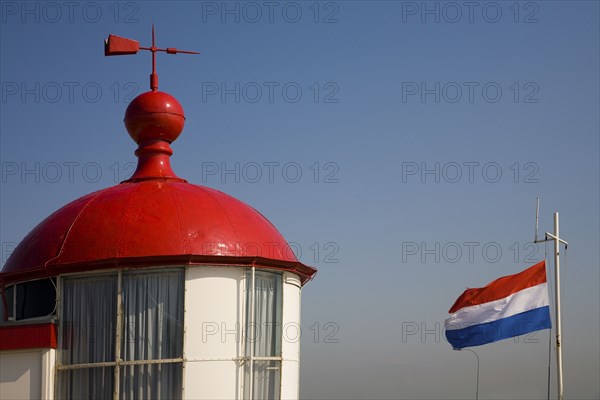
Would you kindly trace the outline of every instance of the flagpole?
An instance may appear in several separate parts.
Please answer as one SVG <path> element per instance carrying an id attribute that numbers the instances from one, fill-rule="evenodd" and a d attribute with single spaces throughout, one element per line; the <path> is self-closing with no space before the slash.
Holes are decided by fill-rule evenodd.
<path id="1" fill-rule="evenodd" d="M 557 383 L 558 389 L 557 396 L 558 400 L 563 400 L 564 393 L 563 380 L 562 345 L 561 313 L 560 278 L 560 244 L 563 243 L 566 250 L 568 243 L 560 238 L 559 223 L 559 212 L 554 212 L 554 234 L 547 233 L 546 231 L 544 240 L 537 240 L 538 221 L 539 209 L 539 198 L 537 199 L 536 214 L 536 231 L 534 243 L 546 242 L 551 240 L 554 241 L 554 253 L 555 275 L 555 318 L 556 348 L 557 370 Z"/>
<path id="2" fill-rule="evenodd" d="M 559 220 L 559 216 L 558 212 L 554 212 L 554 237 L 555 279 L 555 298 L 556 304 L 555 308 L 556 318 L 556 341 L 557 363 L 557 370 L 558 400 L 563 400 L 563 379 L 562 358 L 561 335 L 561 305 L 560 298 L 561 300 L 560 291 L 560 251 Z"/>
<path id="3" fill-rule="evenodd" d="M 548 364 L 547 385 L 547 400 L 550 400 L 550 396 L 551 376 L 551 357 L 552 333 L 550 329 L 549 333 L 548 348 Z"/>

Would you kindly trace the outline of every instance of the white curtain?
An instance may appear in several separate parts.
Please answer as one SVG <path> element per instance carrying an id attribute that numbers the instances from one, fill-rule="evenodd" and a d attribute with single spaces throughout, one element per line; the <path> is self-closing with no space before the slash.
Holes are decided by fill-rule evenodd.
<path id="1" fill-rule="evenodd" d="M 123 276 L 123 312 L 122 349 L 121 356 L 124 361 L 166 359 L 181 358 L 183 354 L 183 301 L 184 283 L 182 271 L 151 273 L 141 271 Z M 173 399 L 181 397 L 182 387 L 182 363 L 167 363 L 166 364 L 138 365 L 122 366 L 120 373 L 120 399 Z"/>
<path id="2" fill-rule="evenodd" d="M 251 398 L 254 400 L 280 399 L 280 391 L 281 361 L 271 360 L 273 361 L 254 361 L 254 377 L 253 388 L 254 396 Z M 246 372 L 246 388 L 245 399 L 250 399 L 248 395 L 249 391 L 248 380 L 249 372 Z"/>
<path id="3" fill-rule="evenodd" d="M 92 277 L 65 279 L 63 286 L 61 320 L 62 324 L 62 333 L 59 344 L 60 364 L 76 364 L 114 361 L 115 352 L 114 337 L 117 307 L 117 275 Z M 114 367 L 95 367 L 90 368 L 71 370 L 63 370 L 59 372 L 58 387 L 59 398 L 66 399 L 107 399 L 112 398 L 114 375 Z"/>
<path id="4" fill-rule="evenodd" d="M 90 399 L 105 400 L 114 398 L 113 397 L 114 367 L 97 367 L 90 368 L 67 370 L 60 371 L 59 376 L 58 391 L 59 395 L 57 398 L 62 399 L 75 400 Z"/>
<path id="5" fill-rule="evenodd" d="M 254 296 L 254 325 L 250 320 L 252 281 L 251 270 L 247 275 L 246 318 L 248 322 L 246 340 L 246 356 L 261 357 L 281 357 L 281 309 L 282 305 L 281 290 L 281 274 L 261 271 L 255 271 Z M 257 400 L 262 399 L 279 399 L 280 377 L 280 370 L 281 362 L 277 360 L 268 361 L 254 361 L 253 376 L 253 393 L 251 397 L 249 392 L 250 374 L 250 361 L 246 362 L 244 378 L 245 398 Z"/>
<path id="6" fill-rule="evenodd" d="M 279 356 L 279 352 L 280 342 L 281 320 L 278 316 L 281 304 L 280 293 L 280 275 L 269 273 L 255 272 L 255 287 L 254 296 L 255 308 L 254 319 L 255 327 L 249 327 L 252 332 L 248 344 L 254 346 L 254 357 L 271 356 Z M 250 299 L 248 295 L 248 302 L 250 305 Z"/>
<path id="7" fill-rule="evenodd" d="M 151 272 L 142 270 L 122 275 L 122 295 L 123 311 L 120 347 L 120 357 L 125 361 L 152 360 L 182 358 L 183 353 L 183 314 L 184 276 L 183 271 Z M 117 275 L 65 279 L 63 285 L 61 321 L 62 331 L 60 347 L 60 362 L 64 365 L 115 361 L 115 329 L 117 321 Z M 121 365 L 119 373 L 119 399 L 176 399 L 182 396 L 182 362 L 134 365 Z M 109 399 L 113 398 L 115 366 L 60 370 L 58 399 Z"/>

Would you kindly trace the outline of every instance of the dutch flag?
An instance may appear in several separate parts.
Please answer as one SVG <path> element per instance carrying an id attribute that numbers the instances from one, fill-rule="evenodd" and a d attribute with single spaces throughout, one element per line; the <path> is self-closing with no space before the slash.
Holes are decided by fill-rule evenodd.
<path id="1" fill-rule="evenodd" d="M 517 274 L 502 277 L 481 288 L 467 289 L 456 301 L 449 311 L 452 315 L 445 322 L 446 337 L 454 349 L 481 345 L 517 336 L 539 330 L 551 328 L 545 260 Z"/>

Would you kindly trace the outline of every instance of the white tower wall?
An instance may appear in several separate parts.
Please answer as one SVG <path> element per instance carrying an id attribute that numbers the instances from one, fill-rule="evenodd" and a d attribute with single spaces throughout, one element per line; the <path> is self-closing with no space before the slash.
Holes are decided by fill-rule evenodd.
<path id="1" fill-rule="evenodd" d="M 50 400 L 54 398 L 53 385 L 55 354 L 55 349 L 30 349 L 32 350 L 0 351 L 0 399 L 31 399 L 40 398 Z"/>
<path id="2" fill-rule="evenodd" d="M 300 314 L 301 284 L 299 279 L 296 275 L 285 272 L 283 278 L 283 311 L 282 320 L 282 358 L 281 399 L 299 399 L 299 364 L 301 332 L 300 323 Z"/>
<path id="3" fill-rule="evenodd" d="M 239 399 L 238 359 L 242 356 L 240 320 L 242 316 L 244 269 L 232 267 L 189 267 L 186 276 L 184 357 L 186 361 L 184 373 L 184 397 L 200 399 Z M 232 334 L 226 333 L 233 330 Z"/>

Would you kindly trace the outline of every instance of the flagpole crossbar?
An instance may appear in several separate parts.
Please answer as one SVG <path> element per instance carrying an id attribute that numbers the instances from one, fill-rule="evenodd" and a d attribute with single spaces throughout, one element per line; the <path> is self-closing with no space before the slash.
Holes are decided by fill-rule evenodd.
<path id="1" fill-rule="evenodd" d="M 540 240 L 533 242 L 536 243 L 540 243 L 557 240 L 565 245 L 565 248 L 569 247 L 568 246 L 568 242 L 553 235 L 553 234 L 547 232 L 545 233 L 546 239 L 544 240 Z M 552 239 L 548 239 L 549 236 Z"/>

